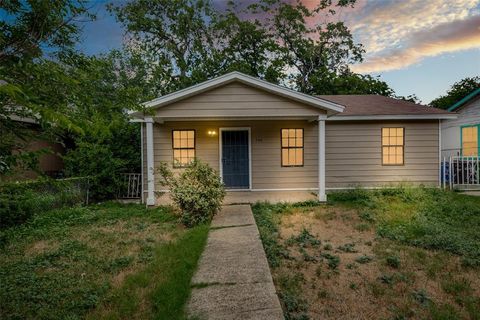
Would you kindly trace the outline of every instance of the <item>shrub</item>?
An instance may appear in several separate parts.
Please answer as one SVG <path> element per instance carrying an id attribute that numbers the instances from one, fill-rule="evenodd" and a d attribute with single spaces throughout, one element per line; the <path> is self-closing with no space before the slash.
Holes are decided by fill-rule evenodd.
<path id="1" fill-rule="evenodd" d="M 175 176 L 164 162 L 158 169 L 163 179 L 163 184 L 169 187 L 172 200 L 179 208 L 182 214 L 182 221 L 186 227 L 191 227 L 206 222 L 210 221 L 213 216 L 219 209 L 225 196 L 225 189 L 217 172 L 207 164 L 195 159 L 184 171 Z"/>
<path id="2" fill-rule="evenodd" d="M 386 264 L 391 267 L 397 269 L 400 267 L 400 259 L 399 257 L 394 255 L 391 255 L 386 257 Z"/>
<path id="3" fill-rule="evenodd" d="M 8 183 L 0 186 L 0 229 L 6 228 L 25 223 L 35 215 L 52 209 L 75 205 L 84 201 L 84 193 L 80 186 L 78 179 L 62 180 L 40 179 L 35 181 L 16 183 Z"/>
<path id="4" fill-rule="evenodd" d="M 116 157 L 109 146 L 99 144 L 83 142 L 79 142 L 75 149 L 69 151 L 64 157 L 65 169 L 67 176 L 90 176 L 89 184 L 90 196 L 93 200 L 100 201 L 114 198 L 121 183 L 118 173 L 124 171 L 127 164 L 125 160 Z"/>
<path id="5" fill-rule="evenodd" d="M 372 258 L 371 257 L 366 255 L 363 255 L 358 257 L 354 260 L 358 263 L 363 264 L 368 263 L 372 261 Z"/>
<path id="6" fill-rule="evenodd" d="M 297 244 L 302 247 L 318 247 L 321 243 L 321 241 L 316 238 L 305 228 L 303 228 L 301 232 L 301 233 L 296 236 L 293 236 L 286 241 L 287 245 L 296 244 Z"/>

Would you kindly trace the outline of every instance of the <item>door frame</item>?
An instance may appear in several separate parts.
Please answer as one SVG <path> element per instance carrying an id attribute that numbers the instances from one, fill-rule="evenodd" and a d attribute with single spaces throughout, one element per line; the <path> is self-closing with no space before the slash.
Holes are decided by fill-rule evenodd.
<path id="1" fill-rule="evenodd" d="M 252 168 L 251 135 L 251 127 L 220 127 L 219 130 L 219 171 L 222 182 L 223 182 L 223 165 L 222 158 L 223 154 L 222 131 L 248 131 L 248 149 L 249 165 L 248 163 L 249 169 L 249 185 L 248 189 L 226 189 L 229 191 L 247 191 L 245 190 L 252 191 Z"/>

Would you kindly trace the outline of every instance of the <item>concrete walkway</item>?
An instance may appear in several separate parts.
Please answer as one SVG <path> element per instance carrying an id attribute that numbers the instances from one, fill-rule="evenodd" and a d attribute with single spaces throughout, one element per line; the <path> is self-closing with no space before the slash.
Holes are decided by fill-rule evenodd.
<path id="1" fill-rule="evenodd" d="M 273 283 L 268 264 L 251 209 L 249 205 L 224 206 L 220 213 L 214 218 L 205 249 L 201 257 L 198 269 L 192 280 L 193 289 L 191 298 L 187 306 L 187 311 L 190 317 L 201 319 L 283 319 L 283 313 Z"/>

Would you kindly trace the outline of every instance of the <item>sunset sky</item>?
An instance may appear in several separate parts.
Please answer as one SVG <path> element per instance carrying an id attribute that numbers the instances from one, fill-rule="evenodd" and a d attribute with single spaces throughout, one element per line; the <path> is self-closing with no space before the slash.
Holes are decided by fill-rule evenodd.
<path id="1" fill-rule="evenodd" d="M 354 71 L 366 74 L 379 75 L 400 95 L 415 94 L 426 104 L 447 90 L 451 84 L 463 78 L 480 75 L 480 0 L 357 0 L 355 7 L 339 9 L 337 17 L 346 23 L 352 32 L 356 41 L 363 44 L 366 50 L 365 60 L 362 64 L 351 66 Z M 121 47 L 123 39 L 123 29 L 105 10 L 103 1 L 95 1 L 93 8 L 97 15 L 97 20 L 84 26 L 82 42 L 78 47 L 89 54 L 95 54 Z M 212 1 L 218 8 L 222 8 L 227 0 Z M 318 1 L 302 0 L 306 6 L 313 7 Z"/>

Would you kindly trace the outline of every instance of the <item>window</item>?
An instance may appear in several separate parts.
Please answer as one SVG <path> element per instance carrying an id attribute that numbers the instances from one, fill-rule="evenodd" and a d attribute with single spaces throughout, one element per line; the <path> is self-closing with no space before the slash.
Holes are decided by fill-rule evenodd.
<path id="1" fill-rule="evenodd" d="M 172 138 L 173 149 L 174 167 L 184 167 L 191 163 L 195 157 L 195 130 L 173 130 L 173 134 Z"/>
<path id="2" fill-rule="evenodd" d="M 303 166 L 303 153 L 304 143 L 303 136 L 303 129 L 281 129 L 281 150 L 282 154 L 281 165 L 285 167 Z"/>
<path id="3" fill-rule="evenodd" d="M 382 165 L 404 165 L 404 128 L 382 128 Z"/>
<path id="4" fill-rule="evenodd" d="M 461 133 L 462 141 L 462 155 L 465 156 L 478 156 L 479 154 L 479 146 L 478 142 L 479 136 L 479 129 L 480 125 L 477 125 L 473 126 L 466 126 L 461 128 L 462 130 L 462 135 Z"/>

